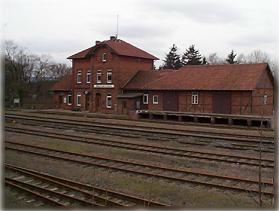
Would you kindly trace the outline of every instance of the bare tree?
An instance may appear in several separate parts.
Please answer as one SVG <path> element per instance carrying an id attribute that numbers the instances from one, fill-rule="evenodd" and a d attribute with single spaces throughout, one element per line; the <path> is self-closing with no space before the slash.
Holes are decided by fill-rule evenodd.
<path id="1" fill-rule="evenodd" d="M 219 57 L 218 57 L 216 52 L 214 53 L 209 54 L 208 59 L 207 57 L 207 62 L 210 64 L 221 64 L 225 63 L 224 59 L 222 59 Z"/>
<path id="2" fill-rule="evenodd" d="M 241 55 L 240 53 L 238 57 L 237 58 L 238 64 L 243 64 L 247 63 L 246 56 L 245 55 L 241 53 Z"/>
<path id="3" fill-rule="evenodd" d="M 56 80 L 61 78 L 67 74 L 70 74 L 71 70 L 71 68 L 65 64 L 61 63 L 54 63 L 49 66 L 49 75 L 51 78 Z"/>
<path id="4" fill-rule="evenodd" d="M 250 54 L 249 53 L 246 57 L 247 62 L 250 63 L 266 63 L 264 62 L 268 63 L 270 62 L 270 58 L 268 54 L 260 50 L 256 50 L 252 51 Z"/>
<path id="5" fill-rule="evenodd" d="M 4 48 L 5 52 L 4 56 L 5 74 L 5 101 L 6 105 L 12 105 L 14 98 L 20 98 L 20 104 L 22 105 L 23 98 L 28 95 L 39 95 L 40 91 L 45 90 L 43 82 L 46 81 L 58 79 L 69 73 L 71 69 L 65 64 L 59 63 L 54 62 L 50 56 L 46 55 L 39 56 L 34 54 L 27 53 L 25 49 L 19 46 L 11 40 L 7 40 L 9 41 L 4 41 Z"/>

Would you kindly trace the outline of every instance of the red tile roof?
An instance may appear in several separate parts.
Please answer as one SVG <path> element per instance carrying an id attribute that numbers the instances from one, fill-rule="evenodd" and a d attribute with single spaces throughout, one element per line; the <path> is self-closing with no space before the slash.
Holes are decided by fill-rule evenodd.
<path id="1" fill-rule="evenodd" d="M 252 90 L 256 88 L 257 83 L 260 78 L 262 74 L 268 67 L 266 63 L 259 64 L 236 64 L 214 65 L 194 65 L 184 66 L 178 70 L 166 71 L 157 70 L 159 71 L 140 71 L 126 85 L 123 89 L 136 90 L 134 89 L 143 90 Z"/>
<path id="2" fill-rule="evenodd" d="M 59 82 L 55 83 L 51 89 L 53 91 L 68 91 L 72 90 L 72 75 L 69 74 L 69 75 L 64 76 Z"/>
<path id="3" fill-rule="evenodd" d="M 101 42 L 94 46 L 80 52 L 69 57 L 67 58 L 70 59 L 74 59 L 85 58 L 92 53 L 100 46 L 107 46 L 114 52 L 119 55 L 123 56 L 127 56 L 139 58 L 143 58 L 147 59 L 158 60 L 158 58 L 124 41 L 120 39 L 113 39 L 109 40 L 106 40 Z"/>

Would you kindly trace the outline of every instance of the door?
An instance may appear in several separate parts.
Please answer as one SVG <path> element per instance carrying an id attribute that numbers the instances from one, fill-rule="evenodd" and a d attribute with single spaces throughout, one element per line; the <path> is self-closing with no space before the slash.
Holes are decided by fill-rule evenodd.
<path id="1" fill-rule="evenodd" d="M 126 101 L 122 101 L 122 114 L 125 114 L 126 116 L 127 112 L 127 101 L 125 100 Z"/>
<path id="2" fill-rule="evenodd" d="M 232 113 L 231 112 L 231 94 L 230 92 L 222 91 L 217 91 L 213 93 L 213 106 L 212 104 L 213 109 L 213 113 L 228 114 Z"/>
<path id="3" fill-rule="evenodd" d="M 101 94 L 99 93 L 97 93 L 96 96 L 95 106 L 96 112 L 99 112 L 100 110 L 101 98 Z"/>
<path id="4" fill-rule="evenodd" d="M 164 92 L 163 95 L 163 110 L 166 111 L 178 111 L 178 101 L 177 94 L 174 92 Z"/>
<path id="5" fill-rule="evenodd" d="M 90 95 L 88 94 L 86 95 L 85 96 L 85 110 L 89 110 L 90 102 Z"/>
<path id="6" fill-rule="evenodd" d="M 63 96 L 59 95 L 58 102 L 58 108 L 62 108 L 63 98 Z"/>

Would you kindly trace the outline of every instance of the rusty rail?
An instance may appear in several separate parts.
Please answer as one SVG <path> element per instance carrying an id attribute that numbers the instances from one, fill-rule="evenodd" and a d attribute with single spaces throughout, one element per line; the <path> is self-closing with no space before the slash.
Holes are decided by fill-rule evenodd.
<path id="1" fill-rule="evenodd" d="M 67 157 L 62 157 L 63 153 L 74 156 L 90 157 L 91 158 L 104 160 L 112 162 L 115 164 L 119 163 L 137 166 L 142 167 L 147 167 L 151 169 L 163 170 L 163 172 L 173 172 L 188 174 L 192 174 L 198 176 L 203 176 L 220 179 L 224 181 L 227 180 L 241 182 L 245 184 L 250 184 L 257 185 L 259 181 L 235 177 L 231 177 L 202 172 L 195 172 L 190 169 L 177 169 L 164 166 L 158 166 L 147 164 L 133 162 L 114 159 L 91 155 L 78 153 L 68 152 L 43 147 L 39 147 L 20 143 L 8 142 L 6 140 L 6 143 L 17 145 L 21 147 L 30 147 L 34 150 L 28 150 L 20 148 L 14 147 L 10 147 L 6 145 L 6 149 L 14 150 L 37 155 L 38 156 L 45 156 L 57 159 L 68 161 L 76 162 L 85 165 L 94 165 L 99 167 L 113 170 L 126 172 L 138 175 L 143 175 L 151 177 L 155 177 L 165 179 L 182 182 L 188 182 L 196 184 L 201 185 L 209 186 L 217 188 L 239 191 L 258 193 L 258 189 L 254 188 L 237 187 L 234 185 L 224 185 L 219 182 L 215 183 L 205 181 L 201 181 L 173 176 L 171 174 L 165 175 L 162 173 L 152 173 L 148 170 L 142 169 L 144 170 L 137 170 L 129 169 L 126 167 L 119 167 L 108 164 L 102 164 L 85 160 L 76 159 Z M 59 156 L 55 155 L 51 155 L 46 153 L 40 152 L 35 152 L 34 148 L 35 149 L 39 149 L 48 150 L 50 153 L 55 152 L 59 152 L 60 154 Z M 274 184 L 270 181 L 262 181 L 262 185 L 271 186 Z M 272 191 L 263 191 L 263 193 L 270 196 L 274 195 Z"/>

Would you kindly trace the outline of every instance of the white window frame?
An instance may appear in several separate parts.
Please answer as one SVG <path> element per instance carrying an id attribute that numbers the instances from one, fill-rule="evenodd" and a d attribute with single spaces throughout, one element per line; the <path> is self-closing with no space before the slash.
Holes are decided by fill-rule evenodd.
<path id="1" fill-rule="evenodd" d="M 268 102 L 268 95 L 266 94 L 264 94 L 263 99 L 263 103 L 265 106 Z"/>
<path id="2" fill-rule="evenodd" d="M 110 84 L 112 83 L 112 72 L 109 70 L 107 73 L 107 83 Z M 111 80 L 109 80 L 109 76 L 111 76 Z"/>
<path id="3" fill-rule="evenodd" d="M 192 104 L 195 105 L 199 104 L 199 93 L 197 91 L 193 91 L 192 94 Z"/>
<path id="4" fill-rule="evenodd" d="M 77 106 L 81 106 L 81 94 L 79 94 L 81 93 L 77 94 L 77 99 L 76 104 Z M 78 103 L 78 99 L 80 96 L 80 103 Z"/>
<path id="5" fill-rule="evenodd" d="M 158 104 L 159 103 L 159 99 L 158 95 L 153 95 L 153 104 Z M 155 102 L 156 97 L 157 99 Z"/>
<path id="6" fill-rule="evenodd" d="M 102 83 L 101 78 L 101 74 L 102 76 L 101 71 L 102 70 L 98 70 L 97 72 L 96 79 L 97 84 L 101 84 Z M 98 79 L 100 75 L 100 80 L 98 80 Z"/>
<path id="7" fill-rule="evenodd" d="M 148 94 L 144 94 L 143 97 L 143 104 L 148 104 Z M 146 100 L 145 102 L 145 98 L 146 96 Z"/>
<path id="8" fill-rule="evenodd" d="M 91 70 L 88 70 L 87 72 L 86 79 L 86 83 L 91 83 Z M 88 79 L 89 79 L 89 80 L 88 81 Z"/>
<path id="9" fill-rule="evenodd" d="M 82 76 L 82 72 L 80 71 L 78 71 L 77 76 L 77 84 L 83 83 L 82 82 L 81 78 Z"/>
<path id="10" fill-rule="evenodd" d="M 102 53 L 102 62 L 106 62 L 107 60 L 107 53 Z"/>
<path id="11" fill-rule="evenodd" d="M 107 94 L 106 99 L 106 108 L 112 108 L 112 98 L 111 94 Z M 110 98 L 111 104 L 110 105 L 108 104 L 109 100 Z"/>
<path id="12" fill-rule="evenodd" d="M 67 96 L 67 103 L 68 105 L 72 105 L 72 96 L 73 95 L 69 94 Z M 69 102 L 69 97 L 71 97 L 71 102 Z"/>

